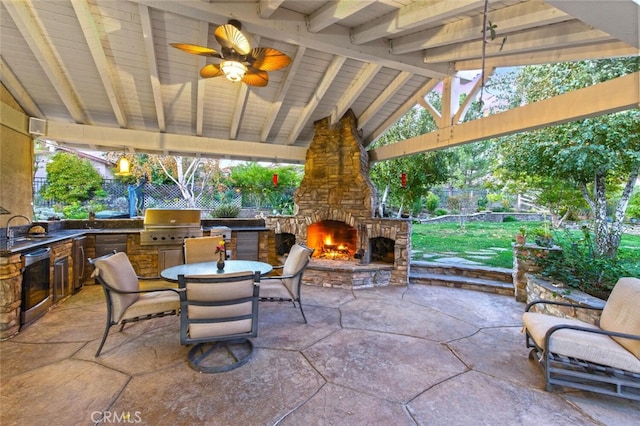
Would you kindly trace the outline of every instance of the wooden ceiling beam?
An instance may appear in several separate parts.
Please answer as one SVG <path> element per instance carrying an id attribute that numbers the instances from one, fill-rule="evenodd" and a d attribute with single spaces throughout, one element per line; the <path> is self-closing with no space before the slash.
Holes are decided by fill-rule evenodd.
<path id="1" fill-rule="evenodd" d="M 481 14 L 437 27 L 400 37 L 391 40 L 391 52 L 395 54 L 401 54 L 474 40 L 482 40 L 483 18 Z M 521 31 L 532 26 L 545 26 L 573 19 L 569 15 L 541 2 L 526 2 L 488 12 L 488 20 L 497 25 L 496 32 L 499 39 L 510 33 Z"/>
<path id="2" fill-rule="evenodd" d="M 459 14 L 483 8 L 485 0 L 457 0 L 455 1 L 427 2 L 423 1 L 413 2 L 375 20 L 357 27 L 352 31 L 351 38 L 352 42 L 359 45 L 383 38 L 390 38 L 394 34 L 445 19 L 451 18 Z"/>
<path id="3" fill-rule="evenodd" d="M 62 145 L 77 146 L 83 146 L 94 145 L 98 150 L 107 151 L 121 151 L 124 146 L 135 147 L 136 152 L 155 153 L 161 153 L 167 155 L 187 155 L 192 156 L 196 153 L 200 153 L 202 157 L 215 158 L 226 158 L 235 160 L 262 161 L 270 161 L 275 158 L 284 163 L 300 164 L 304 163 L 306 155 L 306 147 L 265 144 L 247 141 L 237 141 L 197 136 L 115 128 L 92 125 L 84 125 L 55 121 L 48 121 L 48 137 Z"/>
<path id="4" fill-rule="evenodd" d="M 166 124 L 161 84 L 159 80 L 159 76 L 155 51 L 154 41 L 151 21 L 149 9 L 145 6 L 139 4 L 138 7 L 140 15 L 145 49 L 150 80 L 153 96 L 156 113 L 156 117 L 158 125 L 158 129 L 161 133 L 166 131 Z"/>
<path id="5" fill-rule="evenodd" d="M 258 7 L 259 14 L 260 18 L 264 19 L 268 19 L 278 8 L 285 0 L 259 0 Z"/>
<path id="6" fill-rule="evenodd" d="M 310 32 L 315 33 L 320 31 L 360 11 L 370 5 L 370 2 L 366 1 L 342 0 L 334 2 L 329 2 L 311 14 L 307 21 L 307 27 Z"/>
<path id="7" fill-rule="evenodd" d="M 79 97 L 64 71 L 60 61 L 50 43 L 44 36 L 46 32 L 33 10 L 31 0 L 16 1 L 8 0 L 2 0 L 2 3 L 31 50 L 58 95 L 76 123 L 88 123 L 89 120 L 80 102 Z"/>
<path id="8" fill-rule="evenodd" d="M 504 112 L 440 129 L 436 131 L 370 150 L 370 162 L 375 162 L 408 156 L 423 152 L 447 148 L 459 145 L 537 129 L 600 115 L 636 108 L 640 107 L 640 91 L 628 89 L 640 87 L 640 71 L 628 75 L 554 97 L 508 110 Z"/>
<path id="9" fill-rule="evenodd" d="M 375 76 L 381 69 L 381 65 L 371 64 L 367 64 L 354 80 L 354 82 L 337 102 L 330 117 L 330 125 L 336 124 L 342 117 L 360 95 L 364 89 L 368 86 Z"/>
<path id="10" fill-rule="evenodd" d="M 324 96 L 346 60 L 346 58 L 342 56 L 335 56 L 327 69 L 321 82 L 319 83 L 311 97 L 301 112 L 296 122 L 287 139 L 286 144 L 290 145 L 294 144 L 301 132 L 304 126 Z"/>
<path id="11" fill-rule="evenodd" d="M 379 40 L 358 46 L 351 41 L 349 28 L 338 25 L 334 26 L 330 32 L 312 33 L 306 29 L 305 15 L 280 7 L 269 20 L 261 19 L 256 12 L 255 2 L 230 2 L 212 3 L 190 0 L 175 2 L 159 0 L 129 0 L 135 3 L 143 4 L 159 10 L 200 21 L 222 24 L 227 22 L 230 17 L 240 20 L 244 31 L 270 39 L 305 47 L 338 56 L 343 56 L 365 62 L 375 63 L 396 70 L 402 70 L 427 77 L 442 78 L 451 72 L 450 66 L 441 64 L 425 64 L 420 55 L 394 55 L 390 53 L 386 40 Z"/>
<path id="12" fill-rule="evenodd" d="M 120 128 L 127 128 L 127 121 L 117 88 L 117 86 L 114 76 L 113 66 L 107 58 L 102 43 L 100 34 L 102 30 L 98 29 L 88 4 L 85 0 L 71 0 L 71 4 L 78 20 L 86 42 L 94 62 L 96 70 L 100 78 L 108 100 Z"/>
<path id="13" fill-rule="evenodd" d="M 558 24 L 510 35 L 502 46 L 501 39 L 487 42 L 486 49 L 486 57 L 502 56 L 512 54 L 559 49 L 574 46 L 596 43 L 613 39 L 610 35 L 602 31 L 595 29 L 580 22 L 576 21 L 568 24 L 558 25 Z M 452 62 L 471 59 L 476 59 L 481 56 L 483 42 L 480 40 L 452 46 L 443 46 L 423 51 L 425 63 L 438 62 Z"/>
<path id="14" fill-rule="evenodd" d="M 383 91 L 367 108 L 357 119 L 359 128 L 363 128 L 368 123 L 370 119 L 374 117 L 377 112 L 396 94 L 398 90 L 402 88 L 412 76 L 412 74 L 404 71 L 401 71 L 396 77 Z"/>
<path id="15" fill-rule="evenodd" d="M 408 111 L 419 103 L 424 97 L 428 93 L 436 87 L 440 80 L 434 79 L 429 79 L 424 85 L 414 92 L 414 94 L 408 99 L 376 129 L 368 135 L 363 138 L 363 144 L 366 148 L 377 139 L 385 132 Z"/>
<path id="16" fill-rule="evenodd" d="M 2 55 L 0 55 L 0 80 L 10 93 L 29 116 L 45 119 L 45 116 L 18 78 L 8 65 Z"/>
<path id="17" fill-rule="evenodd" d="M 267 142 L 269 134 L 282 105 L 290 86 L 294 79 L 296 73 L 302 62 L 306 48 L 303 46 L 299 46 L 290 64 L 285 71 L 285 74 L 282 79 L 276 95 L 271 103 L 260 133 L 260 142 Z"/>
<path id="18" fill-rule="evenodd" d="M 584 60 L 636 56 L 640 55 L 640 50 L 618 41 L 605 41 L 605 42 L 582 46 L 574 46 L 565 48 L 555 49 L 550 51 L 530 52 L 487 58 L 485 62 L 486 67 L 495 67 L 493 68 L 533 65 Z M 456 71 L 465 70 L 476 70 L 482 68 L 482 60 L 478 58 L 473 59 L 457 61 L 453 64 Z"/>

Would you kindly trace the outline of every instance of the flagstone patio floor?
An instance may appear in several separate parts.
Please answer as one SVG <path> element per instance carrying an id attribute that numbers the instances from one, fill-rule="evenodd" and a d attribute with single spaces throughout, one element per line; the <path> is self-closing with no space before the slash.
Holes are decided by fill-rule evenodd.
<path id="1" fill-rule="evenodd" d="M 640 424 L 640 402 L 563 389 L 546 393 L 541 370 L 529 358 L 520 327 L 524 305 L 511 297 L 446 287 L 411 285 L 407 286 L 350 290 L 304 286 L 302 295 L 309 324 L 304 325 L 299 310 L 288 303 L 261 303 L 259 335 L 254 341 L 256 349 L 248 364 L 229 372 L 217 374 L 196 373 L 186 362 L 187 347 L 179 345 L 179 317 L 166 317 L 133 324 L 118 332 L 114 326 L 100 358 L 93 357 L 104 327 L 105 305 L 100 287 L 89 285 L 12 338 L 0 343 L 0 425 L 70 425 L 120 423 L 158 425 L 617 425 Z"/>

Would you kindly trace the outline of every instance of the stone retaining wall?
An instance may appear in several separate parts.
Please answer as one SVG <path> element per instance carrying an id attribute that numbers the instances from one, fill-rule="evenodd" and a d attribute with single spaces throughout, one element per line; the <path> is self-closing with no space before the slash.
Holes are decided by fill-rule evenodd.
<path id="1" fill-rule="evenodd" d="M 459 222 L 462 216 L 465 221 L 474 222 L 503 222 L 505 217 L 510 216 L 515 218 L 519 221 L 542 221 L 545 216 L 541 213 L 530 213 L 508 212 L 496 212 L 486 211 L 465 215 L 446 215 L 425 219 L 419 219 L 419 223 L 440 223 Z"/>
<path id="2" fill-rule="evenodd" d="M 526 274 L 526 281 L 527 303 L 537 300 L 545 300 L 558 301 L 576 304 L 603 308 L 606 302 L 603 300 L 574 289 L 566 288 L 562 285 L 558 286 L 531 274 Z M 564 318 L 569 318 L 578 319 L 598 326 L 601 312 L 602 311 L 554 305 L 536 305 L 535 312 L 540 312 Z"/>

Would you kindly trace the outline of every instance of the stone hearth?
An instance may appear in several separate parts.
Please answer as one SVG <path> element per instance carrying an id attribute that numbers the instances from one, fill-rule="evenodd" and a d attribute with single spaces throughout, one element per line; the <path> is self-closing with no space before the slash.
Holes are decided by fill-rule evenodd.
<path id="1" fill-rule="evenodd" d="M 287 235 L 294 238 L 280 238 L 305 244 L 316 250 L 304 279 L 306 284 L 348 288 L 394 285 L 407 285 L 410 259 L 411 221 L 404 219 L 391 219 L 376 217 L 378 200 L 375 189 L 369 177 L 369 157 L 358 135 L 355 115 L 349 110 L 339 122 L 331 127 L 329 117 L 316 122 L 314 138 L 307 152 L 304 178 L 294 196 L 295 214 L 291 216 L 269 216 L 265 221 L 267 227 L 277 235 Z M 331 234 L 333 226 L 338 230 Z"/>

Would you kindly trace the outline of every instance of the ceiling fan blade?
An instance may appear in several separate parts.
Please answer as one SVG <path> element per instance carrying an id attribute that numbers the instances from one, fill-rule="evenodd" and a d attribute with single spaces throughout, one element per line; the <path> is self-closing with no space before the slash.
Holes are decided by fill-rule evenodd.
<path id="1" fill-rule="evenodd" d="M 230 24 L 226 24 L 216 28 L 214 35 L 219 44 L 224 48 L 231 49 L 240 54 L 241 55 L 247 55 L 251 50 L 250 44 L 248 40 L 238 28 Z"/>
<path id="2" fill-rule="evenodd" d="M 188 53 L 196 55 L 214 57 L 220 58 L 221 56 L 216 50 L 201 46 L 197 45 L 182 43 L 170 43 L 171 46 L 181 50 Z"/>
<path id="3" fill-rule="evenodd" d="M 250 57 L 254 59 L 252 65 L 253 67 L 263 71 L 273 71 L 281 69 L 289 65 L 291 61 L 290 57 L 282 52 L 272 48 L 266 47 L 259 47 L 251 50 Z"/>
<path id="4" fill-rule="evenodd" d="M 269 79 L 268 74 L 264 71 L 259 70 L 254 68 L 250 68 L 241 81 L 251 86 L 262 87 L 267 86 Z"/>
<path id="5" fill-rule="evenodd" d="M 200 76 L 204 78 L 209 78 L 213 77 L 224 76 L 224 74 L 218 64 L 209 64 L 200 69 Z"/>

